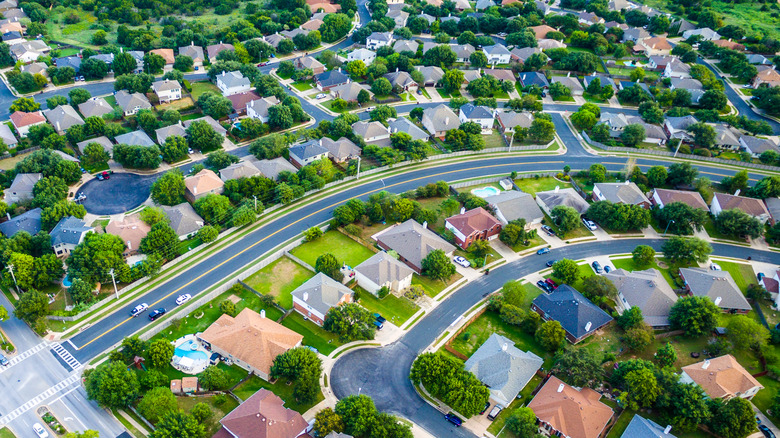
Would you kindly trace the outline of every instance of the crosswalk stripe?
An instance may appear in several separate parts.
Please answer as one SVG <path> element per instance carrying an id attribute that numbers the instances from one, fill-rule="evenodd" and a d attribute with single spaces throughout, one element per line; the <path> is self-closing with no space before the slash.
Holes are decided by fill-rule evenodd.
<path id="1" fill-rule="evenodd" d="M 16 409 L 10 412 L 6 415 L 0 418 L 0 425 L 6 425 L 26 412 L 57 393 L 62 389 L 79 381 L 80 377 L 80 373 L 74 373 L 74 374 L 30 400 L 25 403 Z M 60 389 L 54 389 L 58 387 L 59 385 Z"/>

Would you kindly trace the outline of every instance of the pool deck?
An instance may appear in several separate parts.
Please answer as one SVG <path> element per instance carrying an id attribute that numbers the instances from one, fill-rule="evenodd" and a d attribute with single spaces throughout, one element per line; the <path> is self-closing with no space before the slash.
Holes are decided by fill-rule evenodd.
<path id="1" fill-rule="evenodd" d="M 188 357 L 186 359 L 174 354 L 171 362 L 171 366 L 180 371 L 191 375 L 195 375 L 204 371 L 210 364 L 209 358 L 212 354 L 206 350 L 194 334 L 189 334 L 172 342 L 177 350 L 182 345 L 188 342 L 193 342 L 199 347 L 194 351 L 199 351 L 206 354 L 206 359 L 201 359 L 193 360 Z"/>
<path id="2" fill-rule="evenodd" d="M 494 196 L 499 194 L 502 192 L 498 188 L 491 186 L 486 186 L 484 187 L 477 188 L 470 190 L 470 193 L 483 199 L 487 197 Z"/>

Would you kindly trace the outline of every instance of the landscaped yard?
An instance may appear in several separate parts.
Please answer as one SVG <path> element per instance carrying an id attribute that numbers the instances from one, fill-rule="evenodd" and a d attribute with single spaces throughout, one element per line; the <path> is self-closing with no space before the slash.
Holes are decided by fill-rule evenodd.
<path id="1" fill-rule="evenodd" d="M 372 256 L 374 252 L 343 234 L 337 231 L 328 231 L 315 241 L 305 243 L 292 250 L 290 253 L 299 258 L 313 267 L 315 266 L 317 258 L 322 254 L 329 253 L 333 254 L 340 263 L 345 263 L 351 267 L 355 267 Z"/>
<path id="2" fill-rule="evenodd" d="M 302 315 L 296 312 L 292 312 L 283 320 L 282 325 L 304 336 L 303 341 L 303 345 L 313 347 L 323 354 L 328 355 L 334 350 L 343 344 L 338 340 L 338 336 L 332 333 L 327 331 L 310 321 L 306 321 Z"/>
<path id="3" fill-rule="evenodd" d="M 217 94 L 221 94 L 219 90 L 215 85 L 210 82 L 206 81 L 196 82 L 192 83 L 192 90 L 191 95 L 193 100 L 197 101 L 198 97 L 204 93 L 209 91 Z"/>
<path id="4" fill-rule="evenodd" d="M 449 286 L 460 280 L 463 277 L 457 273 L 447 282 L 439 280 L 433 280 L 425 276 L 416 274 L 413 274 L 412 285 L 416 285 L 422 287 L 426 294 L 432 298 L 436 296 Z"/>
<path id="5" fill-rule="evenodd" d="M 272 384 L 263 380 L 256 376 L 251 376 L 248 380 L 239 385 L 233 392 L 236 396 L 243 400 L 247 399 L 261 388 L 264 388 L 271 391 L 285 401 L 285 407 L 296 411 L 302 414 L 324 399 L 323 393 L 319 392 L 316 399 L 313 403 L 304 404 L 298 403 L 293 395 L 294 384 L 288 385 L 286 378 L 278 379 L 276 383 Z"/>
<path id="6" fill-rule="evenodd" d="M 737 285 L 744 294 L 750 284 L 757 284 L 757 278 L 751 265 L 747 264 L 721 261 L 717 261 L 716 263 L 725 271 L 729 272 Z"/>
<path id="7" fill-rule="evenodd" d="M 573 186 L 567 182 L 563 182 L 551 177 L 543 177 L 541 178 L 521 178 L 514 180 L 515 183 L 521 190 L 534 196 L 538 192 L 553 190 L 557 187 L 564 188 L 569 188 Z"/>
<path id="8" fill-rule="evenodd" d="M 715 226 L 711 218 L 705 222 L 704 226 L 705 230 L 710 237 L 714 239 L 726 240 L 736 242 L 747 246 L 747 242 L 743 239 L 728 235 L 722 234 Z"/>
<path id="9" fill-rule="evenodd" d="M 0 438 L 16 438 L 16 437 L 7 427 L 3 427 L 5 428 L 0 429 Z"/>
<path id="10" fill-rule="evenodd" d="M 278 260 L 261 269 L 243 281 L 260 293 L 267 294 L 274 296 L 279 304 L 286 309 L 292 309 L 292 291 L 314 276 L 312 272 L 287 257 L 283 257 Z"/>
<path id="11" fill-rule="evenodd" d="M 302 92 L 305 91 L 312 89 L 313 87 L 310 81 L 303 81 L 301 82 L 293 82 L 292 85 L 293 87 Z"/>
<path id="12" fill-rule="evenodd" d="M 485 149 L 495 148 L 499 148 L 506 147 L 506 143 L 503 138 L 502 134 L 500 133 L 498 129 L 494 129 L 492 133 L 487 135 L 483 136 L 485 143 Z"/>
<path id="13" fill-rule="evenodd" d="M 405 322 L 420 309 L 416 304 L 404 297 L 397 297 L 393 294 L 389 294 L 385 297 L 381 299 L 357 286 L 354 291 L 359 292 L 359 304 L 371 312 L 380 314 L 389 321 L 397 326 L 401 326 Z"/>
<path id="14" fill-rule="evenodd" d="M 587 237 L 592 237 L 593 235 L 580 221 L 576 228 L 564 234 L 558 228 L 554 223 L 550 217 L 545 214 L 545 218 L 543 223 L 551 227 L 555 232 L 558 236 L 565 240 Z"/>
<path id="15" fill-rule="evenodd" d="M 780 392 L 780 382 L 773 378 L 768 376 L 764 376 L 756 378 L 765 388 L 757 393 L 754 397 L 752 401 L 755 406 L 765 414 L 772 404 L 775 396 Z"/>
<path id="16" fill-rule="evenodd" d="M 225 395 L 219 396 L 189 397 L 177 397 L 178 408 L 188 413 L 196 403 L 205 403 L 212 410 L 212 417 L 203 423 L 207 436 L 214 435 L 221 427 L 219 420 L 237 407 L 239 403 L 232 397 Z M 214 401 L 218 399 L 224 400 L 217 406 Z"/>
<path id="17" fill-rule="evenodd" d="M 628 271 L 636 271 L 654 268 L 659 270 L 670 285 L 674 288 L 676 288 L 674 277 L 673 277 L 669 268 L 662 268 L 658 265 L 657 260 L 651 265 L 646 267 L 644 266 L 638 266 L 631 257 L 618 259 L 612 259 L 611 261 L 615 269 L 624 269 Z"/>

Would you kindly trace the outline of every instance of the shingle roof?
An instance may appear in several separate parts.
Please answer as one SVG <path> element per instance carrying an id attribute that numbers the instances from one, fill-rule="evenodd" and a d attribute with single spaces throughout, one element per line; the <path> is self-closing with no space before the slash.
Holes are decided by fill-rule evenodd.
<path id="1" fill-rule="evenodd" d="M 497 226 L 501 227 L 501 222 L 481 207 L 478 207 L 457 215 L 452 216 L 446 219 L 446 222 L 461 232 L 464 236 L 469 236 L 474 233 L 492 229 Z"/>
<path id="2" fill-rule="evenodd" d="M 321 86 L 325 87 L 329 87 L 342 84 L 347 83 L 349 76 L 343 73 L 339 70 L 329 70 L 315 76 L 316 80 Z"/>
<path id="3" fill-rule="evenodd" d="M 409 40 L 398 40 L 394 43 L 393 48 L 395 52 L 400 53 L 404 51 L 408 51 L 416 53 L 417 50 L 420 44 L 415 41 Z"/>
<path id="4" fill-rule="evenodd" d="M 476 106 L 470 103 L 462 106 L 460 110 L 464 115 L 468 119 L 493 119 L 493 112 L 488 108 L 484 106 Z"/>
<path id="5" fill-rule="evenodd" d="M 193 44 L 187 46 L 179 47 L 179 54 L 184 56 L 188 56 L 194 60 L 192 61 L 204 61 L 205 59 L 203 48 L 199 46 L 195 46 L 193 42 Z"/>
<path id="6" fill-rule="evenodd" d="M 644 202 L 650 202 L 638 186 L 632 182 L 627 183 L 597 183 L 594 188 L 597 188 L 607 200 L 616 203 L 622 203 L 635 205 Z"/>
<path id="7" fill-rule="evenodd" d="M 157 81 L 152 83 L 152 88 L 154 92 L 158 94 L 162 92 L 178 89 L 181 89 L 181 85 L 178 81 L 172 80 L 165 80 L 161 81 Z"/>
<path id="8" fill-rule="evenodd" d="M 359 94 L 362 90 L 368 91 L 364 86 L 355 82 L 351 82 L 339 85 L 338 85 L 330 89 L 331 94 L 346 101 L 354 101 L 358 100 Z"/>
<path id="9" fill-rule="evenodd" d="M 139 146 L 150 147 L 155 145 L 154 141 L 143 131 L 139 130 L 130 132 L 115 137 L 115 142 L 118 144 L 123 144 Z"/>
<path id="10" fill-rule="evenodd" d="M 381 123 L 377 121 L 360 121 L 355 123 L 350 127 L 352 127 L 354 134 L 365 139 L 366 138 L 371 138 L 379 136 L 388 135 L 389 133 L 388 129 Z"/>
<path id="11" fill-rule="evenodd" d="M 611 280 L 625 300 L 626 307 L 637 307 L 641 310 L 645 320 L 650 326 L 669 326 L 669 311 L 678 298 L 677 296 L 658 270 L 654 269 L 630 272 L 623 269 L 618 269 L 604 274 L 605 277 Z"/>
<path id="12" fill-rule="evenodd" d="M 280 103 L 278 99 L 274 96 L 270 96 L 268 97 L 262 98 L 250 101 L 246 106 L 247 110 L 250 108 L 258 115 L 262 117 L 268 117 L 269 113 L 269 108 L 276 105 Z"/>
<path id="13" fill-rule="evenodd" d="M 576 290 L 567 285 L 563 284 L 549 294 L 543 294 L 534 299 L 533 304 L 543 311 L 550 319 L 558 321 L 566 332 L 576 338 L 580 338 L 595 331 L 613 320 L 608 314 L 588 300 Z"/>
<path id="14" fill-rule="evenodd" d="M 621 436 L 621 438 L 677 438 L 672 434 L 664 433 L 665 428 L 652 421 L 653 420 L 646 419 L 638 414 L 634 416 Z"/>
<path id="15" fill-rule="evenodd" d="M 228 131 L 223 127 L 215 120 L 211 116 L 207 115 L 197 119 L 191 119 L 183 121 L 183 124 L 186 130 L 192 124 L 198 122 L 205 122 L 209 124 L 217 133 L 224 136 Z"/>
<path id="16" fill-rule="evenodd" d="M 52 126 L 54 126 L 57 131 L 64 131 L 75 125 L 83 125 L 84 123 L 83 119 L 81 118 L 73 107 L 69 105 L 61 105 L 51 110 L 46 109 L 43 113 L 46 118 Z"/>
<path id="17" fill-rule="evenodd" d="M 703 86 L 701 82 L 695 79 L 689 78 L 671 78 L 671 84 L 672 88 L 681 88 L 690 90 L 691 89 L 703 89 Z M 687 66 L 687 64 L 679 63 L 673 61 L 669 64 L 673 66 L 677 66 L 680 64 Z M 688 65 L 688 71 L 690 68 Z"/>
<path id="18" fill-rule="evenodd" d="M 363 275 L 377 285 L 382 285 L 389 282 L 393 282 L 402 280 L 413 274 L 414 271 L 387 253 L 383 251 L 374 255 L 356 267 L 355 271 Z"/>
<path id="19" fill-rule="evenodd" d="M 267 389 L 261 388 L 244 402 L 219 421 L 224 428 L 230 431 L 229 436 L 241 438 L 296 438 L 307 428 L 308 424 L 304 418 L 297 412 L 284 407 L 284 401 Z"/>
<path id="20" fill-rule="evenodd" d="M 155 133 L 157 140 L 160 145 L 164 144 L 166 139 L 170 137 L 175 136 L 186 137 L 186 131 L 182 125 L 178 123 L 157 129 Z"/>
<path id="21" fill-rule="evenodd" d="M 224 168 L 219 171 L 220 179 L 225 182 L 230 180 L 255 176 L 260 174 L 260 171 L 251 162 L 245 161 L 240 161 L 240 162 L 232 164 Z"/>
<path id="22" fill-rule="evenodd" d="M 42 173 L 18 173 L 14 178 L 8 190 L 15 192 L 27 192 L 32 193 L 33 189 L 35 185 L 42 177 Z"/>
<path id="23" fill-rule="evenodd" d="M 348 139 L 344 137 L 342 137 L 335 141 L 327 137 L 324 137 L 320 140 L 321 146 L 325 147 L 333 158 L 337 160 L 343 160 L 349 157 L 358 157 L 361 153 L 361 149 Z"/>
<path id="24" fill-rule="evenodd" d="M 85 117 L 96 116 L 101 117 L 106 114 L 112 113 L 114 109 L 103 97 L 94 97 L 78 105 L 79 112 Z"/>
<path id="25" fill-rule="evenodd" d="M 105 228 L 106 233 L 115 235 L 119 237 L 131 252 L 139 250 L 141 240 L 148 234 L 151 229 L 150 226 L 141 220 L 139 214 L 132 214 L 134 215 L 126 216 L 122 220 L 117 219 L 111 220 Z"/>
<path id="26" fill-rule="evenodd" d="M 533 121 L 533 115 L 529 112 L 501 111 L 497 112 L 497 117 L 500 122 L 505 128 L 505 129 L 512 130 L 518 126 L 526 128 L 530 127 Z"/>
<path id="27" fill-rule="evenodd" d="M 600 394 L 589 388 L 583 388 L 579 391 L 563 382 L 555 376 L 551 376 L 528 405 L 540 420 L 550 425 L 567 436 L 581 438 L 597 438 L 607 425 L 614 414 L 611 408 L 600 402 Z"/>
<path id="28" fill-rule="evenodd" d="M 515 48 L 510 52 L 512 56 L 517 57 L 521 62 L 525 62 L 528 58 L 534 54 L 542 53 L 540 49 L 535 47 L 534 48 L 528 47 L 523 48 Z"/>
<path id="29" fill-rule="evenodd" d="M 342 300 L 345 295 L 351 295 L 352 291 L 341 283 L 336 281 L 324 274 L 320 272 L 297 288 L 292 292 L 292 296 L 307 303 L 312 308 L 324 315 L 326 315 L 331 308 L 337 306 Z"/>
<path id="30" fill-rule="evenodd" d="M 509 55 L 510 51 L 504 45 L 500 44 L 495 44 L 495 45 L 483 47 L 483 51 L 487 53 L 486 54 L 495 56 L 504 55 Z"/>
<path id="31" fill-rule="evenodd" d="M 170 65 L 175 62 L 175 58 L 174 54 L 173 49 L 169 48 L 160 48 L 158 49 L 150 50 L 149 53 L 152 53 L 162 57 L 165 61 L 166 65 Z"/>
<path id="32" fill-rule="evenodd" d="M 715 271 L 702 268 L 680 268 L 680 274 L 694 296 L 707 296 L 721 308 L 728 309 L 751 310 L 751 306 L 731 276 L 729 272 L 725 271 Z"/>
<path id="33" fill-rule="evenodd" d="M 679 117 L 665 117 L 665 124 L 668 124 L 676 130 L 687 130 L 692 124 L 698 123 L 697 119 L 690 115 Z"/>
<path id="34" fill-rule="evenodd" d="M 771 150 L 776 152 L 780 152 L 780 148 L 773 141 L 769 139 L 756 137 L 747 135 L 740 136 L 740 138 L 750 150 L 751 152 L 756 154 L 760 154 L 768 150 Z"/>
<path id="35" fill-rule="evenodd" d="M 90 139 L 77 143 L 77 146 L 80 152 L 83 154 L 86 147 L 91 143 L 96 143 L 102 146 L 105 151 L 111 154 L 114 144 L 108 138 L 104 136 L 94 138 Z"/>
<path id="36" fill-rule="evenodd" d="M 661 189 L 655 189 L 655 192 L 665 206 L 666 205 L 676 202 L 681 202 L 694 208 L 702 209 L 709 212 L 709 208 L 704 200 L 698 192 L 677 190 Z"/>
<path id="37" fill-rule="evenodd" d="M 450 46 L 453 51 L 458 59 L 464 58 L 467 59 L 477 50 L 472 45 L 467 43 L 462 45 L 452 45 Z M 424 45 L 428 43 L 426 42 Z"/>
<path id="38" fill-rule="evenodd" d="M 576 77 L 562 76 L 551 76 L 551 83 L 560 83 L 568 88 L 572 91 L 579 90 L 584 90 L 583 86 Z"/>
<path id="39" fill-rule="evenodd" d="M 474 374 L 483 383 L 489 387 L 494 399 L 496 399 L 506 407 L 513 401 L 544 363 L 543 359 L 531 352 L 525 352 L 517 348 L 511 340 L 494 332 L 471 356 L 465 363 L 465 370 Z"/>
<path id="40" fill-rule="evenodd" d="M 314 157 L 320 155 L 328 153 L 328 150 L 321 146 L 317 140 L 309 140 L 308 142 L 290 147 L 289 149 L 290 153 L 303 160 Z"/>
<path id="41" fill-rule="evenodd" d="M 141 93 L 129 93 L 125 90 L 116 91 L 115 97 L 117 104 L 125 111 L 132 110 L 137 107 L 140 109 L 149 109 L 152 107 L 147 97 Z"/>
<path id="42" fill-rule="evenodd" d="M 369 39 L 377 41 L 386 41 L 388 42 L 392 40 L 392 34 L 389 32 L 374 32 L 368 36 L 367 39 Z"/>
<path id="43" fill-rule="evenodd" d="M 395 87 L 406 87 L 418 84 L 411 78 L 410 74 L 404 71 L 398 71 L 394 72 L 388 73 L 383 76 Z"/>
<path id="44" fill-rule="evenodd" d="M 278 157 L 270 160 L 258 160 L 251 158 L 250 159 L 253 163 L 260 171 L 262 175 L 270 179 L 275 180 L 281 171 L 289 171 L 294 173 L 298 171 L 292 164 L 283 158 Z"/>
<path id="45" fill-rule="evenodd" d="M 429 138 L 429 134 L 420 128 L 408 119 L 404 117 L 400 117 L 388 123 L 388 127 L 390 128 L 391 133 L 402 132 L 409 134 L 413 140 L 426 140 Z"/>
<path id="46" fill-rule="evenodd" d="M 7 145 L 5 146 L 10 146 L 14 145 L 18 143 L 18 141 L 9 126 L 5 124 L 0 124 L 0 139 Z"/>
<path id="47" fill-rule="evenodd" d="M 549 82 L 546 77 L 542 73 L 536 72 L 525 72 L 520 74 L 519 78 L 523 86 L 537 85 L 541 87 L 549 87 Z"/>
<path id="48" fill-rule="evenodd" d="M 198 195 L 220 189 L 224 186 L 224 182 L 212 171 L 208 169 L 204 169 L 194 175 L 184 179 L 186 190 L 194 195 Z"/>
<path id="49" fill-rule="evenodd" d="M 34 235 L 41 231 L 41 208 L 35 208 L 13 218 L 0 224 L 0 231 L 4 235 L 9 238 L 13 236 L 20 231 L 25 231 L 32 235 Z"/>
<path id="50" fill-rule="evenodd" d="M 54 246 L 65 243 L 65 244 L 78 245 L 80 242 L 83 235 L 90 231 L 93 231 L 93 228 L 86 225 L 84 221 L 72 216 L 67 216 L 69 217 L 62 218 L 55 226 L 50 233 L 52 240 L 51 242 L 53 247 Z"/>
<path id="51" fill-rule="evenodd" d="M 235 71 L 231 72 L 224 72 L 220 75 L 217 76 L 217 80 L 222 83 L 228 88 L 250 86 L 251 84 L 248 78 L 245 78 L 240 71 Z"/>
<path id="52" fill-rule="evenodd" d="M 426 108 L 424 111 L 423 117 L 431 120 L 436 132 L 445 131 L 457 128 L 460 124 L 458 117 L 449 107 L 443 104 L 441 104 L 433 108 Z"/>
<path id="53" fill-rule="evenodd" d="M 454 252 L 455 247 L 447 242 L 427 228 L 424 227 L 413 219 L 410 219 L 405 222 L 391 227 L 374 236 L 375 240 L 382 243 L 387 247 L 395 251 L 402 257 L 414 266 L 420 268 L 422 259 L 426 257 L 430 252 L 437 249 L 441 249 L 448 254 Z"/>
<path id="54" fill-rule="evenodd" d="M 195 232 L 204 225 L 204 221 L 189 203 L 185 202 L 174 206 L 163 206 L 161 207 L 163 211 L 169 219 L 169 223 L 178 236 L 185 236 Z"/>
<path id="55" fill-rule="evenodd" d="M 513 190 L 500 192 L 500 194 L 483 198 L 498 211 L 496 212 L 505 218 L 508 222 L 519 219 L 524 219 L 529 223 L 544 217 L 544 214 L 530 194 Z"/>
<path id="56" fill-rule="evenodd" d="M 743 393 L 757 386 L 763 389 L 764 387 L 741 365 L 737 361 L 732 355 L 729 354 L 715 358 L 683 367 L 681 371 L 685 373 L 697 384 L 702 387 L 709 397 L 716 398 Z"/>
<path id="57" fill-rule="evenodd" d="M 763 202 L 758 199 L 732 195 L 721 193 L 714 193 L 713 202 L 716 198 L 722 210 L 738 209 L 752 216 L 756 217 L 769 214 Z"/>
<path id="58" fill-rule="evenodd" d="M 213 62 L 216 58 L 219 52 L 226 50 L 231 51 L 235 51 L 235 47 L 229 44 L 224 44 L 220 42 L 219 44 L 210 45 L 206 48 L 209 59 Z"/>
<path id="59" fill-rule="evenodd" d="M 556 206 L 563 205 L 571 207 L 578 211 L 578 213 L 583 214 L 586 212 L 589 206 L 588 202 L 584 199 L 572 188 L 562 188 L 564 189 L 553 190 L 536 193 L 537 199 L 541 199 L 544 204 L 551 210 Z"/>

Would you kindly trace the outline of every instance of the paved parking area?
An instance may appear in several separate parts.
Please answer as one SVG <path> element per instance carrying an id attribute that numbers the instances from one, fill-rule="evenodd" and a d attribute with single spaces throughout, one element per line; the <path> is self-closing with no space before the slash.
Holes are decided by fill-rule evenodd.
<path id="1" fill-rule="evenodd" d="M 108 215 L 123 213 L 139 206 L 149 197 L 152 183 L 156 179 L 156 175 L 140 175 L 128 173 L 113 173 L 109 180 L 101 181 L 94 179 L 83 185 L 78 191 L 87 197 L 82 203 L 89 214 Z"/>

